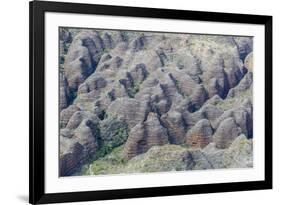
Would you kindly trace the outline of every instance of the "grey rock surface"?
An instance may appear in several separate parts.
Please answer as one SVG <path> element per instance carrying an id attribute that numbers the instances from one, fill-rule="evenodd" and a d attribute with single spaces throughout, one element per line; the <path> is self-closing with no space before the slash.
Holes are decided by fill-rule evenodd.
<path id="1" fill-rule="evenodd" d="M 166 129 L 161 125 L 157 116 L 155 113 L 149 113 L 147 119 L 144 123 L 140 123 L 135 126 L 134 126 L 129 135 L 129 137 L 125 145 L 124 150 L 124 154 L 127 158 L 131 158 L 137 155 L 145 152 L 151 147 L 157 145 L 163 145 L 169 143 L 168 136 Z"/>
<path id="2" fill-rule="evenodd" d="M 75 105 L 71 105 L 61 111 L 60 114 L 60 127 L 62 127 L 62 128 L 66 126 L 69 120 L 75 112 L 80 111 L 80 108 Z"/>
<path id="3" fill-rule="evenodd" d="M 69 103 L 70 99 L 69 101 L 69 91 L 67 79 L 65 78 L 64 74 L 60 72 L 59 75 L 59 109 L 60 111 L 63 110 L 63 109 L 68 107 Z"/>
<path id="4" fill-rule="evenodd" d="M 77 90 L 78 86 L 92 73 L 94 72 L 95 68 L 98 63 L 100 56 L 104 49 L 104 45 L 102 40 L 98 33 L 93 31 L 87 30 L 89 31 L 83 31 L 76 35 L 71 44 L 65 59 L 65 63 L 64 68 L 66 77 L 68 81 L 70 89 Z"/>
<path id="5" fill-rule="evenodd" d="M 60 81 L 59 85 L 60 137 L 60 172 L 62 176 L 75 174 L 83 165 L 93 161 L 104 160 L 116 169 L 107 172 L 109 173 L 153 171 L 165 171 L 205 169 L 251 166 L 253 129 L 253 102 L 252 97 L 253 75 L 253 39 L 249 37 L 242 37 L 188 34 L 173 34 L 106 30 L 63 28 L 60 32 Z M 117 166 L 105 160 L 120 146 L 122 147 L 122 156 L 117 156 L 129 164 Z M 102 173 L 107 173 L 104 169 Z"/>
<path id="6" fill-rule="evenodd" d="M 229 117 L 222 121 L 216 131 L 213 138 L 217 148 L 223 148 L 221 149 L 227 148 L 230 146 L 233 141 L 241 132 L 241 128 L 239 128 L 235 121 L 232 117 Z"/>
<path id="7" fill-rule="evenodd" d="M 249 53 L 246 57 L 244 61 L 244 65 L 247 70 L 253 72 L 253 53 L 251 53 L 253 52 Z"/>
<path id="8" fill-rule="evenodd" d="M 80 166 L 93 156 L 96 152 L 98 148 L 98 141 L 97 141 L 99 134 L 99 130 L 97 122 L 90 119 L 84 119 L 80 124 L 75 130 L 73 130 L 71 135 L 65 136 L 61 135 L 60 138 L 60 176 L 64 176 L 72 174 L 80 168 Z"/>
<path id="9" fill-rule="evenodd" d="M 212 140 L 213 130 L 209 121 L 210 120 L 203 119 L 199 121 L 186 133 L 185 139 L 187 144 L 193 147 L 197 147 L 202 148 L 209 144 Z"/>

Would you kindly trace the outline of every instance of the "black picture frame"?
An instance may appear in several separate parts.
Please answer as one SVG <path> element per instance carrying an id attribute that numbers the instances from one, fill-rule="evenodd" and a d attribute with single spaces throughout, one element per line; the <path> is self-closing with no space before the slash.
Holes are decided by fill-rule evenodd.
<path id="1" fill-rule="evenodd" d="M 146 8 L 84 4 L 54 2 L 38 1 L 34 1 L 29 4 L 30 20 L 30 40 L 30 71 L 29 75 L 30 79 L 30 108 L 29 106 L 30 124 L 30 140 L 29 149 L 30 153 L 29 178 L 29 203 L 36 204 L 82 201 L 101 200 L 145 197 L 192 194 L 238 191 L 268 189 L 272 189 L 272 16 L 238 14 L 207 12 Z M 265 26 L 265 111 L 265 180 L 261 181 L 255 181 L 228 183 L 209 184 L 174 186 L 163 187 L 143 188 L 100 191 L 94 191 L 63 193 L 45 193 L 45 150 L 44 146 L 45 120 L 45 70 L 44 65 L 45 61 L 44 57 L 45 21 L 45 12 L 55 12 L 85 14 L 92 14 L 116 16 L 148 17 L 152 18 L 173 19 L 191 20 L 215 22 L 240 23 L 249 24 L 259 24 Z"/>

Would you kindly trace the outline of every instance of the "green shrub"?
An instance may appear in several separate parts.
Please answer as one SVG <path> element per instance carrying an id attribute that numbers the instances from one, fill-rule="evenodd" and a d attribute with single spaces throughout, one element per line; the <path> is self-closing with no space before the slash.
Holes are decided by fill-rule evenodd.
<path id="1" fill-rule="evenodd" d="M 134 98 L 135 94 L 139 92 L 140 88 L 140 86 L 141 85 L 137 84 L 132 87 L 128 88 L 127 93 L 128 91 L 128 95 L 130 98 Z"/>
<path id="2" fill-rule="evenodd" d="M 104 141 L 100 142 L 100 147 L 97 152 L 96 155 L 96 159 L 103 157 L 112 152 L 113 149 L 123 144 L 126 140 L 128 136 L 128 132 L 126 127 L 121 127 L 116 130 L 114 135 L 111 140 L 107 141 Z"/>
<path id="3" fill-rule="evenodd" d="M 101 174 L 118 173 L 121 172 L 118 170 L 122 169 L 123 165 L 124 167 L 128 161 L 128 160 L 123 157 L 123 153 L 122 153 L 124 146 L 122 145 L 113 149 L 112 149 L 111 153 L 106 155 L 107 156 L 98 159 L 89 164 L 83 166 L 81 171 L 81 175 L 92 175 L 92 174 L 96 175 Z"/>

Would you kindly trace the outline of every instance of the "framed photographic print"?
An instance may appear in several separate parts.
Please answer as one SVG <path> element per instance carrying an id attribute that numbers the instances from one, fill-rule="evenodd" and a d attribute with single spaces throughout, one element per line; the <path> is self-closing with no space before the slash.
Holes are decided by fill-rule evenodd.
<path id="1" fill-rule="evenodd" d="M 272 189 L 272 16 L 267 16 L 131 7 L 33 1 L 30 5 L 30 203 L 34 204 L 160 196 L 265 189 Z"/>

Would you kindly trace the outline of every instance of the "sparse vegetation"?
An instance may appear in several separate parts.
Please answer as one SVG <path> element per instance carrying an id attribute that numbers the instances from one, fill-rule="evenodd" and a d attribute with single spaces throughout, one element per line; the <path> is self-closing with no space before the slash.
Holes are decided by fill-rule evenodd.
<path id="1" fill-rule="evenodd" d="M 101 157 L 89 164 L 83 167 L 81 172 L 82 172 L 83 175 L 88 175 L 92 174 L 99 175 L 97 174 L 115 173 L 119 173 L 116 171 L 120 169 L 124 166 L 125 166 L 128 161 L 126 158 L 125 159 L 122 152 L 124 147 L 125 146 L 120 146 L 113 149 L 112 150 L 109 154 L 103 157 Z"/>
<path id="2" fill-rule="evenodd" d="M 132 87 L 128 88 L 127 93 L 128 91 L 128 95 L 130 98 L 134 98 L 135 94 L 139 92 L 140 88 L 140 86 L 141 85 L 137 84 Z"/>
<path id="3" fill-rule="evenodd" d="M 100 143 L 100 147 L 97 152 L 96 154 L 96 158 L 100 158 L 103 157 L 108 154 L 112 152 L 113 149 L 123 144 L 126 140 L 128 136 L 128 133 L 126 128 L 125 127 L 121 127 L 117 129 L 116 128 L 114 135 L 111 140 L 107 141 L 101 141 Z"/>
<path id="4" fill-rule="evenodd" d="M 216 104 L 217 107 L 222 109 L 224 110 L 228 110 L 234 108 L 235 105 L 240 105 L 240 104 L 243 100 L 247 98 L 251 98 L 252 94 L 252 89 L 248 89 L 244 91 L 239 94 L 239 96 L 233 97 L 229 97 L 222 101 L 221 101 Z"/>

